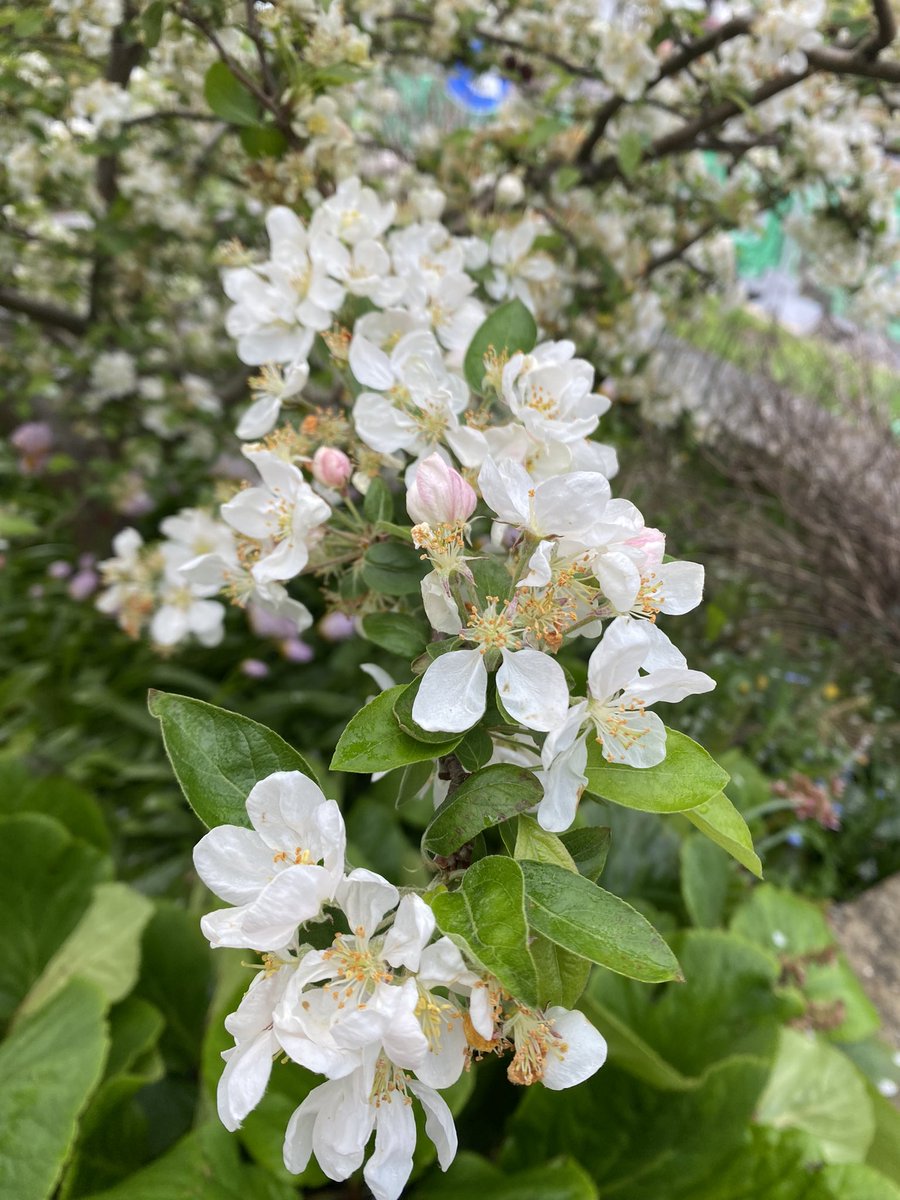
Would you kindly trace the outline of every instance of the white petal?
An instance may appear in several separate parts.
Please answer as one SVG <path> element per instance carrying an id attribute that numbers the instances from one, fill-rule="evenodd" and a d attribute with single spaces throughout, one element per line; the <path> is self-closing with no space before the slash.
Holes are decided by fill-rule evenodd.
<path id="1" fill-rule="evenodd" d="M 477 650 L 458 650 L 441 655 L 430 664 L 423 677 L 412 710 L 413 720 L 425 730 L 452 733 L 463 732 L 473 726 L 484 713 L 486 705 L 487 673 L 481 652 Z"/>
<path id="2" fill-rule="evenodd" d="M 625 701 L 633 697 L 639 699 L 648 706 L 658 702 L 677 702 L 691 695 L 700 694 L 713 690 L 717 683 L 708 675 L 699 671 L 668 667 L 659 669 L 631 684 L 623 696 Z"/>
<path id="3" fill-rule="evenodd" d="M 704 583 L 704 568 L 701 564 L 685 561 L 674 561 L 657 567 L 655 573 L 662 583 L 662 597 L 661 610 L 665 613 L 673 615 L 681 615 L 695 608 L 701 602 Z"/>
<path id="4" fill-rule="evenodd" d="M 537 818 L 542 828 L 551 832 L 562 832 L 570 828 L 574 820 L 579 800 L 587 783 L 585 772 L 587 757 L 586 738 L 581 738 L 556 756 L 548 769 L 537 773 L 544 790 L 544 796 L 538 807 Z"/>
<path id="5" fill-rule="evenodd" d="M 569 702 L 569 694 L 564 672 L 557 661 L 548 655 L 529 648 L 518 651 L 503 650 L 502 663 L 497 673 L 497 694 L 505 709 L 513 719 L 529 728 L 541 731 L 549 731 L 565 720 Z"/>
<path id="6" fill-rule="evenodd" d="M 395 1093 L 383 1099 L 378 1109 L 375 1138 L 375 1150 L 364 1169 L 364 1177 L 376 1200 L 397 1200 L 403 1190 L 411 1172 L 416 1141 L 416 1127 L 411 1107 L 400 1094 Z"/>
<path id="7" fill-rule="evenodd" d="M 244 904 L 256 899 L 260 891 L 276 873 L 272 853 L 255 831 L 235 826 L 224 825 L 211 829 L 195 846 L 193 854 L 194 867 L 204 884 L 216 895 L 232 904 Z"/>
<path id="8" fill-rule="evenodd" d="M 230 1051 L 225 1067 L 217 1088 L 217 1104 L 219 1117 L 226 1129 L 234 1131 L 261 1100 L 269 1080 L 274 1054 L 280 1049 L 271 1032 L 265 1031 L 249 1042 Z"/>
<path id="9" fill-rule="evenodd" d="M 380 391 L 388 390 L 393 384 L 394 376 L 388 355 L 365 337 L 356 332 L 352 339 L 349 351 L 348 360 L 353 375 L 362 386 Z"/>
<path id="10" fill-rule="evenodd" d="M 337 890 L 336 900 L 346 914 L 352 933 L 361 927 L 367 936 L 373 933 L 386 913 L 397 905 L 400 895 L 396 888 L 380 875 L 363 868 L 357 868 L 350 872 Z"/>
<path id="11" fill-rule="evenodd" d="M 591 654 L 588 669 L 588 688 L 594 699 L 604 701 L 614 696 L 636 677 L 649 648 L 649 639 L 641 625 L 626 618 L 616 618 L 606 629 L 601 641 Z"/>
<path id="12" fill-rule="evenodd" d="M 532 524 L 533 532 L 541 536 L 547 535 L 578 534 L 590 528 L 591 524 L 597 520 L 610 497 L 610 487 L 606 478 L 597 472 L 575 472 L 546 480 L 537 486 L 533 500 L 534 518 Z"/>
<path id="13" fill-rule="evenodd" d="M 583 1082 L 601 1068 L 607 1058 L 607 1045 L 605 1040 L 582 1013 L 576 1010 L 570 1011 L 557 1006 L 547 1009 L 546 1016 L 551 1020 L 551 1028 L 562 1040 L 565 1050 L 553 1048 L 546 1059 L 542 1079 L 543 1085 L 552 1090 L 561 1090 Z"/>
<path id="14" fill-rule="evenodd" d="M 641 574 L 639 568 L 629 556 L 621 552 L 612 551 L 599 556 L 593 565 L 595 575 L 606 598 L 619 613 L 628 613 L 636 601 L 641 585 Z"/>
<path id="15" fill-rule="evenodd" d="M 249 817 L 260 838 L 275 851 L 290 851 L 292 856 L 295 848 L 307 848 L 306 843 L 317 807 L 326 802 L 323 793 L 313 781 L 299 772 L 275 772 L 255 784 L 248 796 L 246 804 Z"/>
<path id="16" fill-rule="evenodd" d="M 329 874 L 323 867 L 298 865 L 284 869 L 264 888 L 255 902 L 247 906 L 241 919 L 241 925 L 247 940 L 244 944 L 262 950 L 282 948 L 290 939 L 298 926 L 318 916 L 325 900 L 330 898 L 333 884 Z"/>
<path id="17" fill-rule="evenodd" d="M 426 1113 L 426 1133 L 437 1149 L 439 1163 L 443 1171 L 447 1170 L 456 1155 L 457 1147 L 457 1136 L 451 1112 L 445 1101 L 431 1088 L 410 1079 L 408 1083 L 409 1090 L 418 1098 Z"/>
<path id="18" fill-rule="evenodd" d="M 385 938 L 382 954 L 385 959 L 392 967 L 406 967 L 409 971 L 418 972 L 422 949 L 429 941 L 435 928 L 435 918 L 430 906 L 416 894 L 407 894 L 400 900 L 393 923 Z"/>
<path id="19" fill-rule="evenodd" d="M 532 480 L 525 468 L 520 464 L 507 459 L 495 462 L 493 458 L 486 458 L 478 476 L 478 483 L 484 500 L 501 521 L 517 526 L 527 525 L 530 510 L 529 493 L 532 488 Z"/>
<path id="20" fill-rule="evenodd" d="M 244 440 L 257 440 L 272 430 L 276 423 L 281 410 L 281 398 L 266 394 L 256 401 L 245 411 L 238 424 L 236 431 L 237 436 Z"/>
<path id="21" fill-rule="evenodd" d="M 551 562 L 553 554 L 554 543 L 550 541 L 541 541 L 528 561 L 528 572 L 517 585 L 518 588 L 527 587 L 544 587 L 551 582 L 552 576 Z"/>
<path id="22" fill-rule="evenodd" d="M 432 629 L 441 632 L 459 635 L 462 626 L 462 622 L 447 579 L 435 571 L 431 571 L 421 580 L 421 592 L 426 614 Z"/>

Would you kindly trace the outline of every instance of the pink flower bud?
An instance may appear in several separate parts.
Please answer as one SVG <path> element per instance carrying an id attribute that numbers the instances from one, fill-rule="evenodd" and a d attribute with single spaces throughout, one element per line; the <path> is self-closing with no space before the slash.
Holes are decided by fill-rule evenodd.
<path id="1" fill-rule="evenodd" d="M 323 446 L 316 451 L 312 461 L 312 474 L 317 481 L 325 486 L 333 488 L 340 488 L 344 486 L 352 473 L 352 465 L 347 455 L 338 448 Z"/>
<path id="2" fill-rule="evenodd" d="M 418 524 L 425 523 L 435 525 L 461 523 L 467 521 L 476 507 L 477 499 L 475 492 L 458 471 L 451 467 L 438 454 L 433 454 L 420 462 L 412 485 L 407 492 L 407 509 L 411 518 Z"/>

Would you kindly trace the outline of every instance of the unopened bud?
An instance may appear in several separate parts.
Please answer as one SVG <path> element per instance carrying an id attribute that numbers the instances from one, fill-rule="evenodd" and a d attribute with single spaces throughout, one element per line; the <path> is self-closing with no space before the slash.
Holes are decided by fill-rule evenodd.
<path id="1" fill-rule="evenodd" d="M 317 481 L 325 486 L 332 488 L 341 488 L 346 484 L 352 472 L 352 465 L 347 455 L 339 449 L 322 445 L 315 453 L 312 462 L 312 474 Z"/>
<path id="2" fill-rule="evenodd" d="M 511 207 L 521 204 L 525 197 L 525 188 L 522 180 L 517 174 L 510 172 L 501 176 L 497 183 L 495 195 L 497 203 L 504 206 Z"/>
<path id="3" fill-rule="evenodd" d="M 465 523 L 476 507 L 477 499 L 475 492 L 458 471 L 451 467 L 438 454 L 432 454 L 419 464 L 413 483 L 407 492 L 407 509 L 411 518 L 418 524 L 427 523 L 433 525 Z"/>

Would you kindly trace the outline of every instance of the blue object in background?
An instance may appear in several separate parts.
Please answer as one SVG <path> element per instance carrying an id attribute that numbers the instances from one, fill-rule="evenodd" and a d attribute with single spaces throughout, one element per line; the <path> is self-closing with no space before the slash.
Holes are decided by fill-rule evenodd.
<path id="1" fill-rule="evenodd" d="M 468 111 L 475 114 L 489 114 L 497 111 L 508 97 L 512 87 L 510 82 L 494 71 L 477 74 L 470 68 L 460 64 L 453 69 L 448 76 L 446 87 L 448 96 Z"/>

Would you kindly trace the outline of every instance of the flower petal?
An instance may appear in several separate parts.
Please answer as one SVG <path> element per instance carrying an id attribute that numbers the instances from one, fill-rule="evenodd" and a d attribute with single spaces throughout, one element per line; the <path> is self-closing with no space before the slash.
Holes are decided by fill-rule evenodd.
<path id="1" fill-rule="evenodd" d="M 552 1047 L 546 1059 L 542 1079 L 543 1085 L 552 1090 L 561 1090 L 583 1082 L 603 1066 L 607 1056 L 607 1043 L 603 1037 L 580 1011 L 555 1006 L 548 1009 L 545 1014 L 551 1023 L 551 1029 L 561 1040 L 561 1048 Z"/>
<path id="2" fill-rule="evenodd" d="M 461 733 L 473 726 L 484 713 L 486 704 L 487 672 L 481 651 L 475 649 L 452 651 L 437 658 L 430 664 L 423 677 L 412 710 L 413 720 L 424 729 L 433 732 Z"/>
<path id="3" fill-rule="evenodd" d="M 547 732 L 565 721 L 569 703 L 569 692 L 564 672 L 558 662 L 548 655 L 536 650 L 526 648 L 519 651 L 503 650 L 502 663 L 497 673 L 497 694 L 505 709 L 513 719 L 529 728 Z"/>

